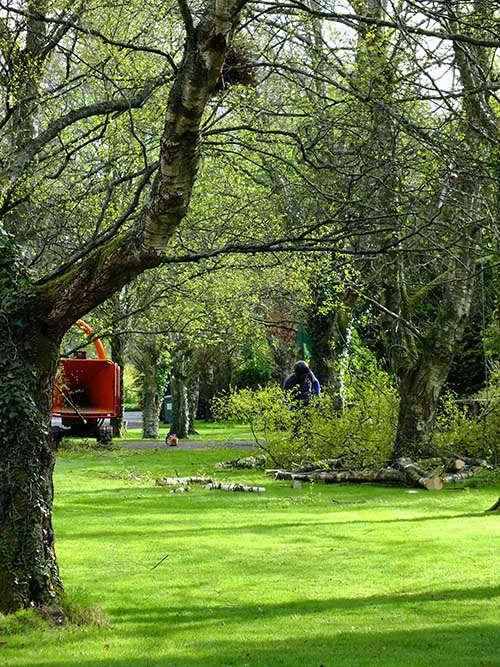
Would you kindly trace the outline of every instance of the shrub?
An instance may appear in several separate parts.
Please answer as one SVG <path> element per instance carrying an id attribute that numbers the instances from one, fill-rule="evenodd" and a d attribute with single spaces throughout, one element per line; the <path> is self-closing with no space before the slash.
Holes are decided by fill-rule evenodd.
<path id="1" fill-rule="evenodd" d="M 378 368 L 376 361 L 370 357 L 364 356 L 351 364 L 344 374 L 343 400 L 344 408 L 339 410 L 336 400 L 326 393 L 312 401 L 309 406 L 294 410 L 289 398 L 276 384 L 255 390 L 245 389 L 216 400 L 215 413 L 218 418 L 237 419 L 247 422 L 253 430 L 257 444 L 268 454 L 269 464 L 289 468 L 307 459 L 318 463 L 327 459 L 335 459 L 340 467 L 378 467 L 387 463 L 391 456 L 397 418 L 397 395 L 386 374 Z"/>
<path id="2" fill-rule="evenodd" d="M 454 453 L 473 457 L 482 458 L 496 465 L 498 461 L 497 443 L 500 439 L 500 374 L 496 373 L 491 379 L 487 389 L 477 398 L 481 409 L 473 415 L 466 405 L 457 403 L 456 397 L 452 392 L 448 392 L 443 396 L 436 422 L 436 428 L 434 434 L 434 442 L 438 450 L 444 453 Z"/>

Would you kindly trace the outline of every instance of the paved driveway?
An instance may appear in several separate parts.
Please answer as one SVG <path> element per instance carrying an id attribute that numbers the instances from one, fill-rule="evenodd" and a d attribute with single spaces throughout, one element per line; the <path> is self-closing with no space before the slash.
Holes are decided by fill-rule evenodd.
<path id="1" fill-rule="evenodd" d="M 128 428 L 142 428 L 142 411 L 125 411 L 124 414 L 124 420 L 126 420 Z"/>
<path id="2" fill-rule="evenodd" d="M 256 448 L 255 441 L 211 441 L 207 442 L 187 441 L 181 441 L 174 447 L 166 445 L 164 441 L 139 441 L 135 442 L 131 441 L 120 443 L 125 449 L 138 450 L 161 449 L 176 451 L 174 450 L 184 450 L 197 451 L 211 449 L 217 450 L 226 449 L 246 449 L 251 450 Z"/>
<path id="3" fill-rule="evenodd" d="M 256 446 L 254 441 L 229 441 L 225 442 L 217 441 L 212 441 L 202 442 L 185 440 L 179 442 L 177 446 L 173 447 L 166 445 L 164 440 L 146 441 L 125 442 L 121 444 L 126 448 L 137 450 L 159 449 L 174 450 L 188 450 L 225 449 L 254 449 Z M 127 422 L 127 428 L 142 428 L 142 411 L 128 411 L 124 413 L 124 418 Z"/>

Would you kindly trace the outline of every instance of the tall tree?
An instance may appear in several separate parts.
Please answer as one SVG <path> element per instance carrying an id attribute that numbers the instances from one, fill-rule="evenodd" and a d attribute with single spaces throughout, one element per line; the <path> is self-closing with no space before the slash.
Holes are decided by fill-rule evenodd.
<path id="1" fill-rule="evenodd" d="M 21 250 L 14 240 L 2 231 L 0 275 L 1 297 L 0 335 L 3 341 L 0 360 L 1 375 L 9 378 L 2 388 L 0 495 L 0 610 L 4 612 L 58 601 L 62 588 L 55 552 L 51 518 L 53 493 L 54 445 L 49 434 L 51 391 L 62 336 L 75 320 L 106 299 L 141 272 L 162 262 L 168 242 L 187 211 L 195 179 L 200 150 L 201 123 L 207 104 L 217 89 L 223 64 L 239 21 L 240 12 L 245 3 L 240 0 L 208 0 L 201 4 L 199 16 L 195 17 L 185 2 L 179 2 L 186 34 L 182 59 L 177 67 L 166 104 L 164 124 L 160 142 L 160 159 L 158 173 L 148 204 L 135 224 L 122 232 L 119 225 L 98 236 L 71 261 L 58 266 L 54 272 L 35 283 L 20 265 Z M 100 116 L 111 120 L 110 113 L 125 112 L 142 104 L 151 92 L 147 84 L 143 91 L 121 92 L 118 96 L 60 112 L 31 137 L 19 128 L 15 147 L 4 155 L 2 170 L 3 197 L 2 212 L 6 217 L 25 196 L 27 184 L 36 174 L 44 154 L 66 129 L 74 126 L 81 119 Z M 63 19 L 40 3 L 27 2 L 12 10 L 16 18 L 23 18 L 22 33 L 30 39 L 37 36 L 36 57 L 28 59 L 31 77 L 35 81 L 40 59 L 51 54 L 60 24 L 86 34 L 84 25 Z M 10 101 L 4 112 L 4 122 L 15 123 L 11 110 L 12 82 L 25 78 L 24 59 L 14 60 L 4 53 L 9 79 L 4 97 Z M 18 33 L 9 10 L 3 28 L 13 40 Z M 13 104 L 19 109 L 29 93 L 20 90 Z M 45 39 L 37 25 L 56 26 Z"/>

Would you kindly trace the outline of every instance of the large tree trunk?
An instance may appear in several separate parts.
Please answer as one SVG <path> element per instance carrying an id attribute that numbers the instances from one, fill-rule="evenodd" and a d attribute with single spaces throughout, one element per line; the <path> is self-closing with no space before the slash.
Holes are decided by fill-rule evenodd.
<path id="1" fill-rule="evenodd" d="M 20 286 L 22 280 L 9 256 L 10 249 L 3 244 L 0 237 L 0 374 L 1 379 L 0 400 L 2 415 L 0 429 L 0 613 L 8 613 L 21 608 L 46 605 L 58 600 L 62 590 L 54 547 L 54 534 L 51 520 L 53 499 L 52 475 L 55 461 L 55 449 L 50 427 L 52 388 L 59 352 L 57 344 L 40 333 L 40 323 L 36 321 L 34 311 L 28 315 L 30 299 Z"/>
<path id="2" fill-rule="evenodd" d="M 156 336 L 151 336 L 147 339 L 142 339 L 135 356 L 138 368 L 141 368 L 142 386 L 142 406 L 143 438 L 159 438 L 160 412 L 160 392 L 158 378 L 158 371 L 160 362 L 161 350 L 161 343 L 157 340 Z"/>
<path id="3" fill-rule="evenodd" d="M 434 426 L 439 397 L 450 368 L 455 348 L 462 336 L 469 314 L 473 291 L 479 227 L 486 208 L 481 200 L 489 177 L 482 166 L 490 161 L 489 141 L 498 139 L 498 128 L 489 107 L 485 73 L 489 70 L 485 47 L 467 47 L 454 43 L 456 61 L 464 89 L 475 93 L 463 97 L 463 119 L 456 134 L 463 137 L 450 158 L 449 173 L 445 174 L 441 195 L 437 197 L 432 219 L 436 224 L 428 224 L 435 234 L 434 248 L 427 246 L 433 252 L 436 271 L 428 285 L 411 296 L 412 280 L 419 271 L 403 247 L 395 244 L 400 236 L 399 226 L 398 139 L 393 117 L 386 110 L 391 106 L 395 80 L 387 50 L 387 43 L 379 27 L 360 28 L 358 48 L 363 78 L 358 82 L 361 88 L 369 84 L 372 99 L 371 152 L 367 153 L 367 171 L 374 179 L 366 193 L 375 216 L 384 215 L 393 232 L 386 237 L 393 242 L 383 272 L 385 322 L 392 367 L 398 383 L 400 406 L 394 457 L 417 457 L 427 454 Z M 379 18 L 384 4 L 381 0 L 356 0 L 357 9 Z M 474 4 L 475 10 L 484 13 L 477 25 L 487 24 L 493 10 L 490 3 L 477 0 Z M 433 309 L 422 307 L 422 302 L 429 302 L 432 289 L 437 293 Z M 452 9 L 449 20 L 454 22 Z"/>
<path id="4" fill-rule="evenodd" d="M 400 401 L 398 416 L 398 425 L 394 453 L 394 460 L 404 456 L 414 459 L 432 455 L 431 443 L 439 401 L 442 389 L 447 377 L 452 358 L 440 362 L 431 355 L 426 362 L 422 362 L 403 374 L 398 386 Z"/>
<path id="5" fill-rule="evenodd" d="M 195 420 L 197 417 L 200 393 L 200 383 L 199 376 L 191 376 L 189 384 L 189 394 L 188 398 L 189 406 L 189 425 L 188 434 L 196 434 L 195 424 Z"/>
<path id="6" fill-rule="evenodd" d="M 432 455 L 431 441 L 441 392 L 448 376 L 456 347 L 463 335 L 469 316 L 473 296 L 476 253 L 475 245 L 478 230 L 475 224 L 465 226 L 461 248 L 457 249 L 444 279 L 445 285 L 442 302 L 437 311 L 433 326 L 421 340 L 401 346 L 401 338 L 393 332 L 393 349 L 398 351 L 394 353 L 392 361 L 398 381 L 400 400 L 397 434 L 395 444 L 394 459 L 404 456 L 415 458 Z M 474 183 L 468 183 L 468 200 L 472 206 L 477 200 L 473 189 Z M 459 202 L 456 202 L 450 211 L 457 212 Z M 464 196 L 465 184 L 461 184 L 460 195 Z M 406 332 L 407 342 L 411 337 L 411 332 Z"/>
<path id="7" fill-rule="evenodd" d="M 491 138 L 499 139 L 496 120 L 490 110 L 487 97 L 480 99 L 464 96 L 463 142 L 457 148 L 453 174 L 444 183 L 438 219 L 448 231 L 448 237 L 456 236 L 455 246 L 451 249 L 446 270 L 439 278 L 441 298 L 431 328 L 415 344 L 406 348 L 401 343 L 401 333 L 392 336 L 393 349 L 398 351 L 393 356 L 393 364 L 398 378 L 401 401 L 394 457 L 429 455 L 429 445 L 434 427 L 439 398 L 450 369 L 456 347 L 462 338 L 469 316 L 474 290 L 477 256 L 481 225 L 488 215 L 489 177 L 483 165 L 488 163 Z M 478 47 L 472 55 L 461 47 L 455 47 L 457 60 L 464 88 L 480 89 L 483 82 L 484 72 L 477 64 L 485 60 L 484 48 Z M 412 333 L 406 332 L 406 338 L 410 337 Z M 482 6 L 482 2 L 477 2 L 475 6 Z M 404 297 L 400 302 L 404 305 Z"/>
<path id="8" fill-rule="evenodd" d="M 326 299 L 321 293 L 314 294 L 315 302 L 308 312 L 307 327 L 310 334 L 314 371 L 322 387 L 325 387 L 333 399 L 335 407 L 339 410 L 343 407 L 342 392 L 343 394 L 341 363 L 349 344 L 349 328 L 351 320 L 352 309 L 357 299 L 357 295 L 347 288 L 341 296 L 338 304 L 333 312 L 322 313 L 322 308 Z"/>
<path id="9" fill-rule="evenodd" d="M 175 434 L 180 438 L 184 438 L 188 436 L 190 429 L 190 407 L 188 381 L 187 361 L 185 351 L 180 349 L 174 351 L 172 358 L 171 392 L 172 398 L 172 418 L 170 431 Z"/>
<path id="10" fill-rule="evenodd" d="M 120 395 L 119 410 L 117 416 L 111 420 L 111 424 L 113 435 L 113 437 L 123 437 L 125 432 L 125 427 L 123 409 L 124 381 L 125 351 L 125 342 L 122 335 L 112 334 L 110 338 L 111 354 L 111 359 L 120 366 Z"/>

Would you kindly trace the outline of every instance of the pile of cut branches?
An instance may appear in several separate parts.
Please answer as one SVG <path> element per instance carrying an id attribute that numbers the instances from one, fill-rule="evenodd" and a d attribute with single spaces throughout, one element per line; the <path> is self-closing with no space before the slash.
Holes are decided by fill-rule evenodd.
<path id="1" fill-rule="evenodd" d="M 444 484 L 463 482 L 478 474 L 482 469 L 489 468 L 486 461 L 463 456 L 457 456 L 450 459 L 438 457 L 414 462 L 407 458 L 399 458 L 386 467 L 375 469 L 361 469 L 341 468 L 336 465 L 332 468 L 328 466 L 311 469 L 310 462 L 306 462 L 303 469 L 299 467 L 293 470 L 275 469 L 267 469 L 265 473 L 276 479 L 323 483 L 327 484 L 344 483 L 379 483 L 400 484 L 424 488 L 431 490 L 441 490 Z"/>

